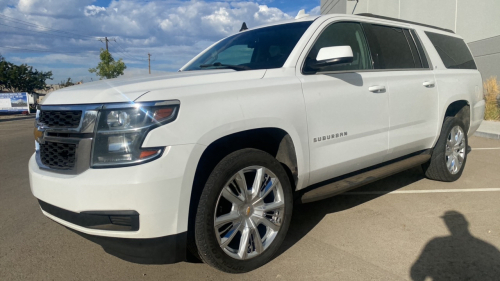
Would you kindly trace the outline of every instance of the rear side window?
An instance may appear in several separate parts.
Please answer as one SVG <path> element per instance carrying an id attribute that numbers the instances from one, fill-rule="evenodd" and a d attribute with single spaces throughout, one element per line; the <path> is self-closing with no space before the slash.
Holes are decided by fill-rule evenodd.
<path id="1" fill-rule="evenodd" d="M 451 69 L 477 69 L 477 68 L 472 55 L 469 50 L 464 40 L 458 38 L 435 33 L 429 32 L 425 32 L 428 37 L 436 49 L 442 60 L 446 68 Z"/>
<path id="2" fill-rule="evenodd" d="M 391 27 L 371 24 L 362 24 L 365 29 L 370 48 L 375 69 L 400 69 L 421 68 L 421 64 L 417 67 L 415 63 L 417 54 L 412 53 L 412 49 L 410 47 L 407 36 L 402 28 Z"/>

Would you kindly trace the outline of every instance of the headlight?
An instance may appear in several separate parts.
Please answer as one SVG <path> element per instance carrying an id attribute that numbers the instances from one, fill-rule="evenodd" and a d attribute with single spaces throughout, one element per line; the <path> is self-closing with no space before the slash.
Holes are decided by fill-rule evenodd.
<path id="1" fill-rule="evenodd" d="M 158 103 L 137 104 L 126 107 L 121 107 L 114 105 L 106 107 L 100 111 L 94 142 L 92 158 L 92 167 L 96 168 L 100 167 L 119 166 L 131 165 L 146 162 L 158 158 L 163 153 L 164 147 L 154 148 L 141 148 L 143 142 L 148 132 L 157 127 L 171 122 L 175 120 L 177 116 L 179 108 L 178 102 L 156 102 Z"/>

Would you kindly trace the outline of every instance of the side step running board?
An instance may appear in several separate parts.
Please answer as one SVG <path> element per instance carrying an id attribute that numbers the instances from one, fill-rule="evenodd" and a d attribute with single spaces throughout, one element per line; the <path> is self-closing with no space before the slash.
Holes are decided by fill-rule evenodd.
<path id="1" fill-rule="evenodd" d="M 430 159 L 431 155 L 427 154 L 423 155 L 419 155 L 372 170 L 341 180 L 322 186 L 304 193 L 301 197 L 301 203 L 308 203 L 328 198 L 350 190 L 373 182 L 398 173 L 414 167 L 424 163 Z"/>

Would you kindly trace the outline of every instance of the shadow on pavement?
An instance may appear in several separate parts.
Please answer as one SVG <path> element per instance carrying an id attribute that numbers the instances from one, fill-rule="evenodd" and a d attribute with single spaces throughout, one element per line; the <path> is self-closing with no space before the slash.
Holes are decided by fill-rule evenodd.
<path id="1" fill-rule="evenodd" d="M 413 280 L 425 280 L 428 276 L 435 280 L 500 280 L 500 252 L 493 246 L 472 236 L 468 230 L 468 223 L 463 215 L 454 211 L 448 211 L 442 217 L 451 232 L 451 236 L 434 238 L 426 245 L 420 256 L 411 268 L 410 275 Z M 359 196 L 348 196 L 340 195 L 313 203 L 294 206 L 293 218 L 287 236 L 276 257 L 280 255 L 292 247 L 310 232 L 326 215 L 356 207 L 384 195 L 385 194 L 370 194 Z M 186 260 L 186 257 L 172 256 L 170 252 L 162 250 L 160 241 L 137 241 L 136 245 L 131 245 L 130 241 L 124 242 L 133 249 L 133 255 L 123 254 L 123 246 L 122 239 L 113 239 L 113 241 L 100 241 L 105 238 L 88 235 L 71 230 L 79 235 L 102 246 L 107 253 L 130 262 L 144 264 L 168 264 Z M 421 180 L 425 178 L 419 166 L 384 179 L 356 189 L 356 191 L 381 191 L 389 193 Z M 171 242 L 167 244 L 185 245 L 185 239 Z M 187 262 L 200 262 L 191 257 Z M 138 253 L 149 258 L 137 258 Z"/>
<path id="2" fill-rule="evenodd" d="M 13 121 L 22 120 L 31 119 L 35 119 L 35 115 L 31 115 L 33 116 L 26 117 L 22 117 L 10 118 L 0 119 L 0 123 L 3 122 Z"/>
<path id="3" fill-rule="evenodd" d="M 424 280 L 429 277 L 433 280 L 500 280 L 500 251 L 492 245 L 473 236 L 469 231 L 469 224 L 464 215 L 455 211 L 447 211 L 442 217 L 451 234 L 450 236 L 442 237 L 437 237 L 428 242 L 421 254 L 412 267 L 410 273 L 412 280 L 417 281 Z"/>
<path id="4" fill-rule="evenodd" d="M 102 237 L 85 234 L 69 228 L 67 228 L 78 235 L 99 245 L 103 248 L 105 252 L 126 261 L 142 264 L 168 264 L 183 261 L 194 263 L 201 262 L 187 253 L 188 252 L 177 251 L 178 255 L 174 255 L 169 251 L 163 249 L 162 245 L 186 245 L 185 236 L 178 237 L 176 241 L 161 241 L 161 239 L 126 239 Z M 351 196 L 343 196 L 341 195 L 320 201 L 308 204 L 294 206 L 293 218 L 286 238 L 276 256 L 279 256 L 305 236 L 311 230 L 328 214 L 352 208 L 374 199 L 383 195 L 375 195 Z M 358 191 L 369 190 L 386 191 L 388 193 L 423 179 L 423 173 L 420 167 L 417 167 L 368 185 L 355 189 Z"/>
<path id="5" fill-rule="evenodd" d="M 331 198 L 307 204 L 299 205 L 294 206 L 293 216 L 287 236 L 280 249 L 278 254 L 279 256 L 299 241 L 317 225 L 326 215 L 356 207 L 384 195 L 378 194 L 373 195 L 351 196 L 346 196 L 341 194 Z M 421 167 L 416 167 L 381 180 L 356 189 L 354 191 L 384 191 L 388 193 L 399 189 L 425 178 Z"/>
<path id="6" fill-rule="evenodd" d="M 185 233 L 170 236 L 146 239 L 131 239 L 97 236 L 87 234 L 68 228 L 67 229 L 84 238 L 101 246 L 105 252 L 116 257 L 129 262 L 140 264 L 171 264 L 187 260 L 185 247 L 186 243 L 186 237 Z"/>

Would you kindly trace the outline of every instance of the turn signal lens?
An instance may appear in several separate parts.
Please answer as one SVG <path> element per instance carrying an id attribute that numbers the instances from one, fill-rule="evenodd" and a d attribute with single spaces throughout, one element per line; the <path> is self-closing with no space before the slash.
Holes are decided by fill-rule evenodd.
<path id="1" fill-rule="evenodd" d="M 166 118 L 170 117 L 174 111 L 174 108 L 172 107 L 168 107 L 170 108 L 165 108 L 157 109 L 154 113 L 154 115 L 153 120 L 158 122 L 161 121 Z"/>
<path id="2" fill-rule="evenodd" d="M 161 151 L 159 150 L 155 150 L 153 151 L 142 151 L 140 154 L 139 158 L 142 159 L 148 158 L 157 154 Z"/>

